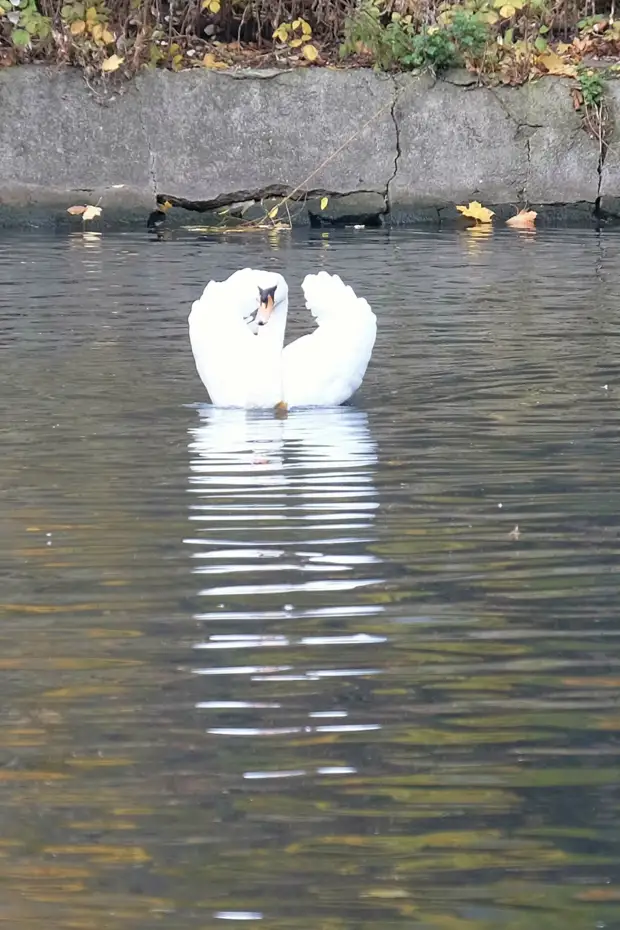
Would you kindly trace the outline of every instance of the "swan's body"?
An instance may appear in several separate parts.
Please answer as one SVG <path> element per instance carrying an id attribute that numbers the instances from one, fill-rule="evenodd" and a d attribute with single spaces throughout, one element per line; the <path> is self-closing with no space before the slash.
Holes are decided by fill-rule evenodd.
<path id="1" fill-rule="evenodd" d="M 193 304 L 189 319 L 190 340 L 197 369 L 214 405 L 220 407 L 267 408 L 282 403 L 288 406 L 337 406 L 348 400 L 361 384 L 370 359 L 376 336 L 376 318 L 366 300 L 358 297 L 338 276 L 323 272 L 306 276 L 302 284 L 306 305 L 317 322 L 316 330 L 283 348 L 288 306 L 288 286 L 280 274 L 245 268 L 222 282 L 210 281 L 200 299 Z"/>

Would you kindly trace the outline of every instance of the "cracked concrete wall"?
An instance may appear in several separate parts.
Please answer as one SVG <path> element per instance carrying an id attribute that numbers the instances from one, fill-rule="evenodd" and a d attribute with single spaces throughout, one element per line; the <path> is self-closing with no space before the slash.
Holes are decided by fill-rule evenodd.
<path id="1" fill-rule="evenodd" d="M 599 204 L 599 199 L 611 202 L 620 179 L 620 157 L 612 144 L 606 162 L 597 142 L 585 133 L 570 98 L 570 81 L 552 78 L 518 88 L 480 88 L 471 75 L 457 71 L 438 81 L 427 75 L 382 75 L 366 70 L 307 69 L 285 72 L 149 72 L 105 95 L 88 87 L 78 70 L 28 66 L 0 71 L 0 222 L 8 206 L 41 205 L 60 211 L 72 202 L 102 197 L 107 211 L 150 207 L 156 195 L 168 195 L 204 208 L 285 193 L 300 185 L 305 191 L 349 198 L 344 214 L 390 212 L 393 222 L 436 218 L 446 206 L 476 198 L 489 204 Z M 619 85 L 610 85 L 610 107 L 620 105 Z"/>

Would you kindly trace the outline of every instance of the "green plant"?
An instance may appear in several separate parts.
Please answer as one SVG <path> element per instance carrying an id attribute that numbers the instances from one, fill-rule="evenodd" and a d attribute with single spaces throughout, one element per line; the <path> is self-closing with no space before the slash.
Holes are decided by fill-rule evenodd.
<path id="1" fill-rule="evenodd" d="M 51 34 L 51 21 L 47 16 L 43 16 L 37 6 L 35 0 L 21 0 L 21 2 L 12 2 L 12 0 L 0 0 L 0 16 L 5 15 L 7 20 L 12 26 L 10 36 L 12 44 L 18 48 L 29 48 L 35 39 L 46 40 Z"/>
<path id="2" fill-rule="evenodd" d="M 598 108 L 602 104 L 605 87 L 603 79 L 598 71 L 591 69 L 581 70 L 578 75 L 579 88 L 586 108 Z"/>
<path id="3" fill-rule="evenodd" d="M 435 28 L 431 27 L 412 36 L 411 51 L 402 57 L 402 64 L 411 68 L 419 68 L 428 67 L 439 71 L 457 63 L 457 55 L 455 46 L 451 39 L 448 29 Z"/>

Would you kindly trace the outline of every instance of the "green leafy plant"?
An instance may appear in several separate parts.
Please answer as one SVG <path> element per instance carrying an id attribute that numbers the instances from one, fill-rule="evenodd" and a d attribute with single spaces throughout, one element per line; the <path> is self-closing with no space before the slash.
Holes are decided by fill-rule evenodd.
<path id="1" fill-rule="evenodd" d="M 605 88 L 604 80 L 598 71 L 591 69 L 583 69 L 578 74 L 578 78 L 579 88 L 586 108 L 596 108 L 600 106 L 603 100 Z"/>

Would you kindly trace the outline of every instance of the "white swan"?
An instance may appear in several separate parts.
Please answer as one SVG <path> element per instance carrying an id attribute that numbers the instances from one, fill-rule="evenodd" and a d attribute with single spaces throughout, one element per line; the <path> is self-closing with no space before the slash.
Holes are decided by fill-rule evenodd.
<path id="1" fill-rule="evenodd" d="M 302 284 L 306 305 L 318 324 L 314 331 L 283 348 L 288 308 L 288 286 L 281 274 L 246 268 L 236 272 L 223 282 L 210 281 L 199 300 L 194 302 L 188 320 L 191 345 L 198 373 L 209 394 L 212 404 L 218 407 L 270 408 L 282 403 L 291 406 L 337 406 L 348 400 L 361 384 L 370 359 L 376 336 L 376 318 L 366 300 L 358 297 L 338 276 L 323 272 L 307 275 Z"/>

